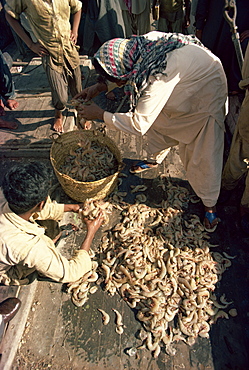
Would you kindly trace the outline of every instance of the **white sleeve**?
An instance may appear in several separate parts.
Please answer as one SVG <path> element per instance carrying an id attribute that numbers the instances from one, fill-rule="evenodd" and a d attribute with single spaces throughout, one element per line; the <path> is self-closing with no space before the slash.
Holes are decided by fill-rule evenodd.
<path id="1" fill-rule="evenodd" d="M 144 135 L 152 125 L 160 113 L 167 102 L 177 84 L 180 80 L 179 73 L 170 74 L 166 75 L 162 75 L 155 77 L 151 76 L 147 88 L 143 92 L 139 100 L 136 108 L 134 112 L 122 113 L 114 113 L 104 112 L 104 121 L 109 129 L 117 129 L 129 133 L 139 135 Z"/>

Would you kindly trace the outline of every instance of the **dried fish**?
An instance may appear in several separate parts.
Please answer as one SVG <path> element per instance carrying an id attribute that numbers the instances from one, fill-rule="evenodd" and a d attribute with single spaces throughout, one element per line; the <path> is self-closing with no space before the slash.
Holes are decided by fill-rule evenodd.
<path id="1" fill-rule="evenodd" d="M 102 309 L 98 308 L 97 310 L 102 314 L 102 321 L 104 325 L 107 325 L 108 324 L 110 320 L 110 316 Z"/>
<path id="2" fill-rule="evenodd" d="M 84 182 L 88 182 L 97 181 L 104 178 L 114 174 L 118 169 L 118 162 L 116 158 L 109 148 L 103 145 L 96 139 L 91 141 L 87 138 L 84 140 L 80 140 L 75 146 L 70 149 L 68 156 L 65 157 L 64 162 L 59 169 L 60 172 L 69 176 L 77 181 Z"/>
<path id="3" fill-rule="evenodd" d="M 232 302 L 226 300 L 225 295 L 221 295 L 219 302 L 214 294 L 216 284 L 221 278 L 223 273 L 231 264 L 232 257 L 226 254 L 212 251 L 208 236 L 205 232 L 198 217 L 192 214 L 187 222 L 184 218 L 182 209 L 190 199 L 186 190 L 169 182 L 167 186 L 168 199 L 162 202 L 162 207 L 152 208 L 142 203 L 129 204 L 119 203 L 122 210 L 121 218 L 116 225 L 103 236 L 99 252 L 93 258 L 98 261 L 98 266 L 95 271 L 102 279 L 105 291 L 111 295 L 118 293 L 132 309 L 137 309 L 136 317 L 141 323 L 144 330 L 143 343 L 137 349 L 145 347 L 151 351 L 154 357 L 158 356 L 163 345 L 167 354 L 174 355 L 175 353 L 172 343 L 181 340 L 192 346 L 198 336 L 208 338 L 211 324 L 221 317 L 228 318 L 228 314 L 224 311 Z M 116 330 L 120 335 L 123 331 L 122 316 L 117 310 L 113 308 L 116 315 Z M 75 283 L 70 292 L 75 292 L 74 297 L 81 299 L 80 289 L 86 289 L 91 283 L 87 286 L 78 287 Z M 90 272 L 86 280 L 95 280 Z M 236 315 L 232 308 L 230 315 Z M 109 320 L 105 314 L 103 320 Z M 90 210 L 95 209 L 91 203 Z M 134 192 L 140 189 L 133 187 Z M 113 195 L 110 201 L 115 202 Z"/>

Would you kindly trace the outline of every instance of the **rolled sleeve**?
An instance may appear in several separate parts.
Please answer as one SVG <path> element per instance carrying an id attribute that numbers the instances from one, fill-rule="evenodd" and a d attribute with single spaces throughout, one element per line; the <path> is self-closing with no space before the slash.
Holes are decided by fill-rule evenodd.
<path id="1" fill-rule="evenodd" d="M 54 201 L 52 202 L 50 197 L 48 197 L 48 198 L 43 209 L 39 212 L 38 212 L 32 217 L 36 220 L 44 220 L 51 219 L 56 221 L 60 221 L 63 217 L 64 213 L 64 204 L 58 204 L 58 203 Z"/>
<path id="2" fill-rule="evenodd" d="M 150 78 L 150 82 L 148 86 L 144 91 L 138 102 L 137 106 L 134 112 L 122 113 L 114 113 L 114 114 L 104 111 L 104 121 L 110 129 L 117 129 L 132 134 L 141 135 L 145 135 L 155 121 L 167 102 L 180 79 L 179 74 L 175 74 L 168 73 L 168 76 L 162 75 L 156 78 L 152 76 Z"/>
<path id="3" fill-rule="evenodd" d="M 11 0 L 7 0 L 5 5 L 4 8 L 7 13 L 14 18 L 14 19 L 19 20 L 20 15 L 24 10 L 25 12 L 25 7 L 22 1 Z"/>
<path id="4" fill-rule="evenodd" d="M 70 0 L 69 3 L 71 9 L 71 13 L 74 14 L 81 10 L 82 6 L 82 2 L 78 0 Z"/>
<path id="5" fill-rule="evenodd" d="M 24 264 L 25 265 L 30 268 L 34 268 L 41 274 L 58 282 L 64 283 L 68 282 L 72 282 L 77 280 L 82 277 L 85 273 L 91 270 L 92 266 L 91 259 L 87 251 L 81 250 L 76 251 L 74 256 L 69 260 L 60 253 L 55 247 L 53 243 L 50 239 L 43 235 L 43 238 L 39 238 L 37 242 L 25 259 Z"/>

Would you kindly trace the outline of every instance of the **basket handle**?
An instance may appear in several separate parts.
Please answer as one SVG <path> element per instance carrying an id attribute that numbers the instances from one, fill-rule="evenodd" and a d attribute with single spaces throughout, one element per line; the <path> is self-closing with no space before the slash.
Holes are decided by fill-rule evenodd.
<path id="1" fill-rule="evenodd" d="M 61 137 L 61 133 L 57 132 L 52 133 L 50 136 L 49 134 L 49 138 L 54 142 L 58 142 L 56 141 Z"/>

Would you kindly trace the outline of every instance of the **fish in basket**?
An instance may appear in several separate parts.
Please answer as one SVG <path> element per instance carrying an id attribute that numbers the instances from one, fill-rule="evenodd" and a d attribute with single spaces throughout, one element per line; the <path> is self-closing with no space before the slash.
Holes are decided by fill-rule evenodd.
<path id="1" fill-rule="evenodd" d="M 96 130 L 78 130 L 61 134 L 55 138 L 52 137 L 53 142 L 51 148 L 50 155 L 50 159 L 57 178 L 66 194 L 73 199 L 79 202 L 83 202 L 90 198 L 96 200 L 103 199 L 113 191 L 117 183 L 119 174 L 123 166 L 121 155 L 117 146 L 113 140 L 109 138 L 106 134 Z"/>

